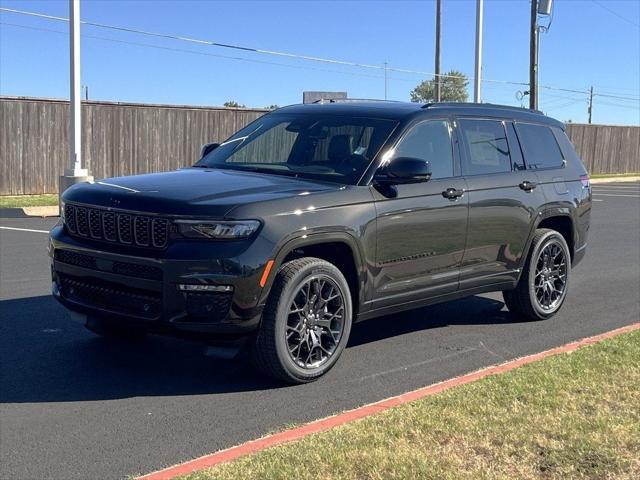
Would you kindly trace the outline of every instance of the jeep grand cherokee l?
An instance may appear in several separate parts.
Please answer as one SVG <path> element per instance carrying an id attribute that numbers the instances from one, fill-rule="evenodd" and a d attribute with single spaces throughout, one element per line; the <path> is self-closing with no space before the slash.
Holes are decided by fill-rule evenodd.
<path id="1" fill-rule="evenodd" d="M 285 107 L 261 117 L 222 143 L 206 146 L 203 157 L 192 167 L 172 172 L 120 177 L 74 186 L 63 193 L 62 219 L 49 236 L 54 296 L 91 330 L 102 335 L 130 336 L 150 332 L 196 337 L 211 344 L 244 346 L 263 372 L 289 382 L 309 382 L 324 374 L 335 364 L 346 345 L 353 322 L 475 294 L 502 290 L 506 306 L 518 317 L 531 320 L 548 319 L 560 309 L 566 297 L 572 269 L 585 255 L 591 206 L 589 177 L 559 122 L 533 111 L 492 105 L 373 102 L 336 102 Z"/>

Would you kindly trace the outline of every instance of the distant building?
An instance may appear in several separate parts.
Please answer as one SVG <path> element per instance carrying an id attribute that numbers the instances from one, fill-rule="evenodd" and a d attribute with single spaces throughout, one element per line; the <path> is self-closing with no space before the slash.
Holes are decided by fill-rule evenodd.
<path id="1" fill-rule="evenodd" d="M 347 92 L 332 92 L 310 91 L 303 91 L 303 103 L 314 103 L 321 100 L 342 99 L 347 99 Z"/>

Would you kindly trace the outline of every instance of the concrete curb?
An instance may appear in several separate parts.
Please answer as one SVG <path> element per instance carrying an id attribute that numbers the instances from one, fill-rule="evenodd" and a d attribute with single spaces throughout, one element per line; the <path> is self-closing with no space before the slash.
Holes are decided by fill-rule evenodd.
<path id="1" fill-rule="evenodd" d="M 57 205 L 55 206 L 39 206 L 27 207 L 5 208 L 0 208 L 0 218 L 17 218 L 40 217 L 55 217 L 59 215 L 59 209 Z"/>
<path id="2" fill-rule="evenodd" d="M 315 433 L 323 432 L 332 428 L 383 412 L 391 408 L 432 395 L 438 394 L 451 388 L 476 381 L 489 376 L 506 372 L 550 356 L 574 351 L 578 349 L 618 335 L 640 329 L 640 323 L 635 323 L 625 327 L 573 342 L 542 352 L 519 358 L 425 387 L 332 416 L 255 440 L 167 468 L 141 476 L 136 480 L 170 480 L 179 475 L 183 475 L 208 468 L 272 447 L 300 439 Z"/>
<path id="3" fill-rule="evenodd" d="M 590 183 L 595 184 L 605 183 L 628 182 L 636 182 L 640 181 L 640 176 L 619 176 L 621 177 L 616 177 L 594 178 L 590 179 Z"/>

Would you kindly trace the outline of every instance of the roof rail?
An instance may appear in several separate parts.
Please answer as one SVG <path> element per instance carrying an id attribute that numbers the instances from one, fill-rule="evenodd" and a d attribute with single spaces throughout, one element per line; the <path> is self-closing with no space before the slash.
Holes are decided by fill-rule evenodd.
<path id="1" fill-rule="evenodd" d="M 541 110 L 532 109 L 521 107 L 488 103 L 455 102 L 433 102 L 424 104 L 421 108 L 425 109 L 429 108 L 440 107 L 448 107 L 471 108 L 495 108 L 505 110 L 524 111 L 528 111 L 542 114 Z"/>
<path id="2" fill-rule="evenodd" d="M 374 99 L 368 98 L 342 98 L 340 99 L 319 99 L 313 102 L 314 104 L 333 103 L 339 103 L 360 102 L 384 102 L 399 103 L 403 103 L 396 100 Z"/>

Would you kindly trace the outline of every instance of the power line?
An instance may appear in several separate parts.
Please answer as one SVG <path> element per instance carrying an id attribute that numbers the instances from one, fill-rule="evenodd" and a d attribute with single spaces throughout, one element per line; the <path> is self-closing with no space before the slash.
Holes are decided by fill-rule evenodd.
<path id="1" fill-rule="evenodd" d="M 253 53 L 279 56 L 303 60 L 335 64 L 353 67 L 381 70 L 386 68 L 382 65 L 368 64 L 301 54 L 264 49 L 224 43 L 181 36 L 177 35 L 154 32 L 93 22 L 83 20 L 79 23 L 91 26 L 125 32 L 198 44 L 238 50 Z M 58 21 L 68 22 L 67 18 L 20 10 L 0 7 L 0 11 Z M 399 68 L 387 67 L 388 71 L 426 75 L 434 75 L 433 73 Z M 445 77 L 448 75 L 439 75 Z"/>
<path id="2" fill-rule="evenodd" d="M 630 109 L 636 110 L 640 111 L 640 104 L 637 106 L 628 105 L 624 105 L 612 102 L 606 102 L 600 101 L 599 104 L 616 107 Z"/>
<path id="3" fill-rule="evenodd" d="M 86 34 L 82 34 L 83 37 L 116 43 L 144 47 L 189 54 L 206 56 L 247 62 L 271 65 L 299 69 L 317 71 L 372 78 L 383 79 L 383 75 L 377 75 L 355 72 L 350 72 L 298 65 L 261 60 L 203 52 L 199 51 L 169 47 L 145 43 L 128 41 Z M 16 27 L 65 35 L 68 32 L 40 27 L 30 26 L 5 22 L 0 22 L 1 25 Z M 395 80 L 408 81 L 412 80 L 394 77 L 388 77 Z"/>
<path id="4" fill-rule="evenodd" d="M 640 24 L 633 21 L 621 15 L 615 11 L 606 6 L 600 2 L 596 0 L 590 0 L 596 5 L 597 5 L 608 12 L 622 20 L 638 28 L 640 28 Z"/>
<path id="5" fill-rule="evenodd" d="M 300 54 L 236 45 L 186 37 L 177 35 L 154 32 L 81 20 L 82 24 L 96 27 L 172 40 L 188 42 L 197 44 L 238 50 L 253 53 L 278 56 L 302 60 L 334 64 L 352 67 L 372 69 L 380 71 L 389 71 L 426 76 L 435 76 L 434 72 L 429 72 L 388 66 L 354 62 Z M 58 21 L 68 22 L 68 18 L 49 15 L 40 13 L 0 7 L 0 11 Z M 487 79 L 483 78 L 483 82 L 522 86 L 528 86 L 528 83 L 502 80 Z M 538 85 L 542 88 L 553 90 L 587 94 L 589 91 L 563 88 L 559 87 Z M 452 75 L 440 74 L 440 78 L 458 78 Z M 475 77 L 471 76 L 467 79 L 471 80 Z"/>
<path id="6" fill-rule="evenodd" d="M 636 102 L 640 101 L 640 97 L 633 97 L 623 96 L 613 95 L 607 94 L 595 93 L 592 95 L 597 96 L 625 100 L 636 101 Z"/>

